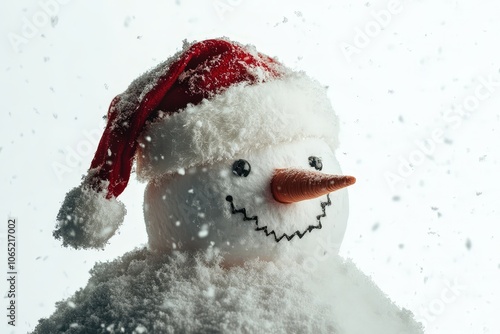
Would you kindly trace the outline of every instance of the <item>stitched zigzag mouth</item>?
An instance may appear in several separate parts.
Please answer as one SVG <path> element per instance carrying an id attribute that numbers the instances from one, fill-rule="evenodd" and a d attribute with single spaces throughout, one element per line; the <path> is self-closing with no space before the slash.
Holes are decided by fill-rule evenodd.
<path id="1" fill-rule="evenodd" d="M 243 221 L 255 221 L 255 231 L 263 231 L 267 237 L 268 236 L 273 235 L 276 242 L 280 242 L 282 239 L 286 239 L 288 241 L 292 240 L 296 235 L 301 239 L 307 233 L 315 229 L 322 229 L 321 218 L 326 217 L 326 206 L 330 206 L 331 202 L 329 194 L 327 194 L 327 201 L 325 202 L 321 201 L 320 203 L 322 212 L 321 214 L 316 216 L 317 221 L 317 225 L 309 225 L 302 233 L 298 230 L 290 235 L 283 233 L 279 238 L 276 234 L 274 230 L 268 232 L 268 226 L 259 226 L 259 220 L 258 216 L 254 216 L 250 217 L 247 216 L 246 208 L 236 209 L 231 195 L 226 196 L 226 200 L 230 203 L 231 214 L 237 214 L 239 213 L 243 215 Z"/>

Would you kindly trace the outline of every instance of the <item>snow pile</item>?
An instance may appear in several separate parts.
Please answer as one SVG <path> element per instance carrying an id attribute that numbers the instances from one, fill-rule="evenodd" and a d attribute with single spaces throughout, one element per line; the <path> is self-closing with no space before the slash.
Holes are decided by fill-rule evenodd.
<path id="1" fill-rule="evenodd" d="M 312 273 L 296 263 L 277 263 L 257 261 L 246 262 L 242 267 L 222 268 L 221 257 L 211 252 L 199 253 L 195 256 L 185 253 L 178 253 L 156 255 L 145 249 L 133 251 L 110 263 L 98 264 L 91 272 L 92 276 L 87 286 L 68 300 L 58 303 L 56 312 L 49 318 L 41 320 L 33 333 L 259 333 L 415 333 L 422 333 L 420 326 L 413 321 L 409 312 L 400 310 L 385 297 L 379 289 L 350 262 L 345 262 L 335 255 L 321 262 L 322 267 Z"/>

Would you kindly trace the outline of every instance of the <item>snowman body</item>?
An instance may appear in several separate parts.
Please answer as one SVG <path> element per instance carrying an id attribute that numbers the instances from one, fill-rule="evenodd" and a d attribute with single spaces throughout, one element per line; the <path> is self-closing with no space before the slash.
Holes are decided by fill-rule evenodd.
<path id="1" fill-rule="evenodd" d="M 219 249 L 228 263 L 239 263 L 252 259 L 274 260 L 284 256 L 293 257 L 300 261 L 316 254 L 337 253 L 344 235 L 348 213 L 347 191 L 343 189 L 317 198 L 289 204 L 278 203 L 272 196 L 270 186 L 275 169 L 291 167 L 306 170 L 319 170 L 332 174 L 341 174 L 340 167 L 331 148 L 322 139 L 310 138 L 268 147 L 207 166 L 193 167 L 180 173 L 168 174 L 149 183 L 145 192 L 144 211 L 150 248 L 154 250 L 201 250 L 211 247 Z M 235 166 L 239 161 L 245 161 L 249 167 L 249 173 L 239 173 Z"/>

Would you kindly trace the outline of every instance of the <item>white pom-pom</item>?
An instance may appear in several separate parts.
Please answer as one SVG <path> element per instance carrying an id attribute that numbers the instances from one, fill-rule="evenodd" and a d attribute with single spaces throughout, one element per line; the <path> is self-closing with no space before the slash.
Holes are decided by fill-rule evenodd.
<path id="1" fill-rule="evenodd" d="M 82 248 L 102 248 L 114 234 L 123 221 L 126 211 L 125 206 L 115 198 L 107 199 L 103 192 L 98 192 L 84 185 L 72 189 L 67 195 L 57 216 L 57 225 L 53 234 L 56 239 L 61 239 L 64 246 L 71 246 L 77 249 Z"/>

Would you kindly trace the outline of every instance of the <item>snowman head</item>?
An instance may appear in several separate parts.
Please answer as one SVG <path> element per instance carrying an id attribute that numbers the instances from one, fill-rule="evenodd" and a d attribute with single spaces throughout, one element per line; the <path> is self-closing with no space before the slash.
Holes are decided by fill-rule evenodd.
<path id="1" fill-rule="evenodd" d="M 345 231 L 348 213 L 347 193 L 344 189 L 330 192 L 318 181 L 324 180 L 335 188 L 345 186 L 346 178 L 328 176 L 341 174 L 338 163 L 330 146 L 321 139 L 311 138 L 266 147 L 232 159 L 226 159 L 212 164 L 193 167 L 179 173 L 167 174 L 149 183 L 146 189 L 144 210 L 150 248 L 162 251 L 175 249 L 194 250 L 215 247 L 223 252 L 226 264 L 237 264 L 249 259 L 258 258 L 265 260 L 274 260 L 283 256 L 301 258 L 327 253 L 337 253 Z M 297 192 L 296 184 L 301 182 L 305 186 L 319 190 L 320 194 L 309 199 L 286 203 L 274 193 L 288 187 Z M 291 176 L 292 180 L 282 180 L 283 175 Z M 306 193 L 299 185 L 298 195 Z M 293 194 L 285 198 L 295 199 Z"/>
<path id="2" fill-rule="evenodd" d="M 343 177 L 334 154 L 337 145 L 338 121 L 326 94 L 326 89 L 301 72 L 294 72 L 252 48 L 222 39 L 186 45 L 183 51 L 133 82 L 127 91 L 115 98 L 108 113 L 108 123 L 87 176 L 81 186 L 69 192 L 58 215 L 58 226 L 54 234 L 63 239 L 63 243 L 77 247 L 100 247 L 107 242 L 123 219 L 125 209 L 116 199 L 126 186 L 135 157 L 137 161 L 137 176 L 148 183 L 145 194 L 144 209 L 150 247 L 155 250 L 196 250 L 214 247 L 222 250 L 228 263 L 236 263 L 251 258 L 272 259 L 283 256 L 299 258 L 314 253 L 337 252 L 344 234 L 348 211 L 346 190 L 338 190 L 355 182 L 353 177 Z"/>

